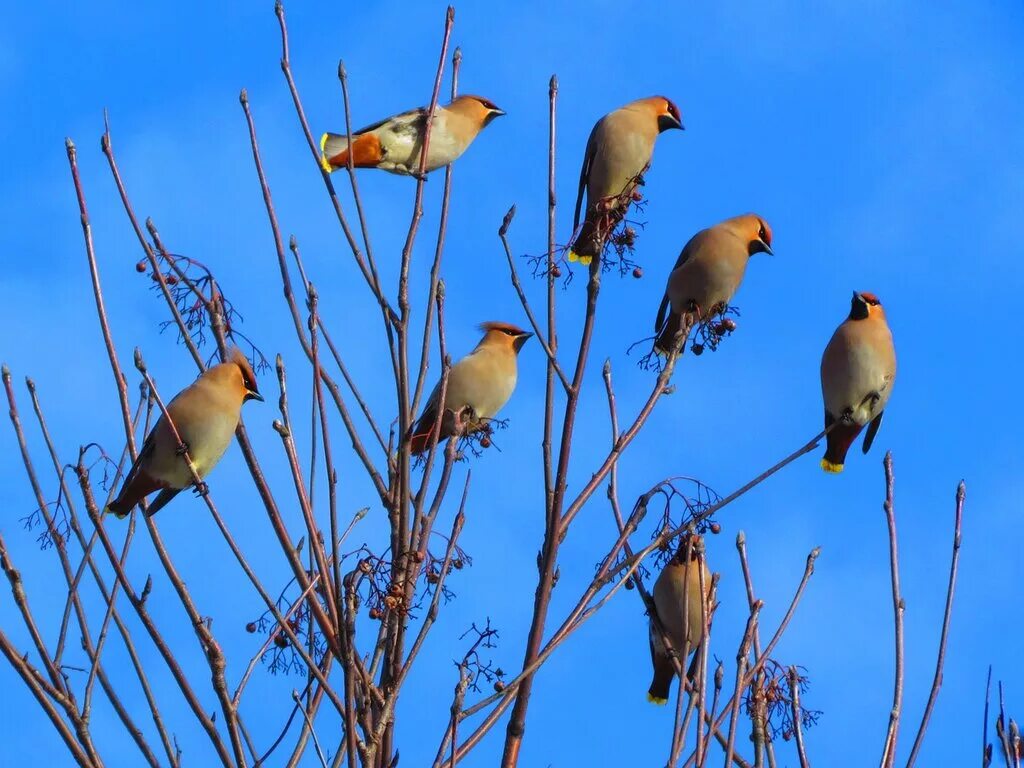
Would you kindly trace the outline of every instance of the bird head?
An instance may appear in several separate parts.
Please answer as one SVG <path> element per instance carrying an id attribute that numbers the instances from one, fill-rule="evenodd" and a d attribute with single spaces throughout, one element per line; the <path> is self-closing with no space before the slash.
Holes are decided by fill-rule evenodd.
<path id="1" fill-rule="evenodd" d="M 492 344 L 509 346 L 518 354 L 524 343 L 534 335 L 512 324 L 496 321 L 483 322 L 479 327 L 485 334 L 481 344 Z"/>
<path id="2" fill-rule="evenodd" d="M 481 128 L 485 127 L 496 118 L 507 114 L 491 101 L 483 97 L 472 95 L 463 95 L 458 97 L 448 105 L 448 109 L 462 113 L 471 118 L 479 124 Z"/>
<path id="3" fill-rule="evenodd" d="M 849 319 L 854 320 L 862 320 L 874 316 L 882 316 L 883 314 L 881 303 L 875 294 L 868 292 L 860 292 L 854 291 L 851 301 L 851 307 Z"/>
<path id="4" fill-rule="evenodd" d="M 240 379 L 239 384 L 244 389 L 243 402 L 253 399 L 263 402 L 263 396 L 259 393 L 255 374 L 246 356 L 236 347 L 232 347 L 229 353 L 227 362 L 234 364 L 235 369 L 240 373 Z"/>
<path id="5" fill-rule="evenodd" d="M 772 241 L 772 230 L 766 221 L 757 214 L 749 213 L 728 220 L 727 224 L 734 233 L 747 243 L 748 255 L 752 256 L 757 253 L 763 252 L 774 256 L 771 245 Z"/>
<path id="6" fill-rule="evenodd" d="M 673 129 L 684 129 L 679 109 L 674 102 L 666 97 L 658 96 L 650 99 L 656 112 L 658 129 L 659 133 Z"/>
<path id="7" fill-rule="evenodd" d="M 684 533 L 679 540 L 679 546 L 673 559 L 680 564 L 698 559 L 698 546 L 701 540 L 701 535 L 694 533 Z"/>

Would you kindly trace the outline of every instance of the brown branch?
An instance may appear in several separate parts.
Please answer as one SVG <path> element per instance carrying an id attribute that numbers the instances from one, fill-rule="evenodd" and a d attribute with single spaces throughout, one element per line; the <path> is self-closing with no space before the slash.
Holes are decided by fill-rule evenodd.
<path id="1" fill-rule="evenodd" d="M 433 315 L 431 309 L 437 300 L 439 279 L 447 227 L 453 165 L 449 164 L 445 167 L 445 172 L 437 237 L 434 258 L 431 268 L 424 321 L 419 370 L 410 408 L 413 414 L 418 412 L 429 366 L 429 349 Z M 462 56 L 461 49 L 457 47 L 453 55 L 452 64 L 452 79 L 450 96 L 453 102 L 457 95 L 458 79 Z M 430 473 L 424 472 L 425 477 Z"/>
<path id="2" fill-rule="evenodd" d="M 40 674 L 15 649 L 5 634 L 0 629 L 0 651 L 22 679 L 48 717 L 71 754 L 78 764 L 87 768 L 100 765 L 78 743 L 68 727 L 54 706 L 50 696 L 46 691 Z"/>
<path id="3" fill-rule="evenodd" d="M 889 768 L 894 765 L 903 695 L 904 647 L 903 634 L 903 616 L 905 605 L 900 591 L 897 537 L 894 503 L 894 484 L 893 465 L 891 452 L 887 452 L 883 460 L 886 488 L 886 496 L 884 507 L 888 529 L 893 602 L 895 621 L 895 677 L 893 703 L 881 763 L 883 768 Z"/>
<path id="4" fill-rule="evenodd" d="M 737 661 L 737 667 L 735 687 L 731 702 L 729 732 L 726 751 L 725 767 L 732 763 L 739 710 L 743 691 L 750 682 L 745 675 L 753 632 L 757 622 L 762 603 L 758 601 L 752 606 L 736 657 Z M 698 743 L 697 766 L 703 765 Z"/>
<path id="5" fill-rule="evenodd" d="M 946 608 L 942 615 L 942 630 L 939 634 L 939 651 L 935 663 L 935 678 L 932 682 L 932 689 L 928 696 L 928 704 L 921 719 L 921 725 L 916 736 L 913 740 L 913 747 L 910 751 L 910 757 L 906 762 L 907 768 L 914 764 L 925 738 L 925 732 L 928 728 L 928 722 L 935 707 L 935 701 L 939 696 L 939 689 L 942 685 L 942 669 L 946 656 L 946 639 L 949 634 L 949 624 L 953 609 L 953 593 L 956 588 L 956 566 L 959 561 L 959 545 L 961 545 L 961 525 L 964 519 L 964 499 L 967 494 L 967 487 L 962 479 L 956 487 L 956 508 L 953 521 L 953 552 L 949 564 L 949 585 L 946 589 Z"/>
<path id="6" fill-rule="evenodd" d="M 791 715 L 798 756 L 801 768 L 810 768 L 810 764 L 807 758 L 803 741 L 801 708 L 799 699 L 800 679 L 796 666 L 790 666 L 788 675 L 791 700 Z"/>
<path id="7" fill-rule="evenodd" d="M 541 345 L 548 361 L 548 365 L 552 367 L 563 386 L 564 391 L 569 394 L 571 390 L 571 385 L 561 368 L 553 351 L 550 347 L 529 303 L 521 283 L 507 235 L 508 230 L 516 213 L 516 208 L 514 204 L 506 214 L 499 229 L 498 234 L 503 246 L 510 272 L 510 279 L 537 339 Z"/>
<path id="8" fill-rule="evenodd" d="M 297 115 L 315 164 L 323 179 L 340 225 L 358 267 L 365 280 L 381 307 L 387 326 L 395 315 L 382 292 L 368 237 L 366 239 L 367 253 L 365 259 L 357 243 L 345 216 L 329 173 L 321 167 L 319 147 L 309 128 L 294 79 L 291 72 L 289 44 L 283 4 L 278 0 L 275 6 L 275 12 L 279 21 L 282 38 L 282 50 L 281 67 L 287 82 Z M 361 204 L 353 175 L 352 182 L 364 236 L 366 236 L 366 229 L 363 220 Z"/>
<path id="9" fill-rule="evenodd" d="M 788 626 L 810 578 L 814 571 L 814 564 L 820 553 L 820 548 L 816 547 L 809 554 L 806 561 L 804 572 L 788 608 L 784 616 L 761 656 L 743 677 L 741 690 L 749 685 L 771 655 Z M 723 707 L 723 711 L 715 721 L 715 728 L 719 728 L 741 692 L 735 691 Z M 697 754 L 692 752 L 683 767 L 688 768 L 693 765 Z"/>
<path id="10" fill-rule="evenodd" d="M 965 483 L 961 480 L 956 492 L 954 529 L 950 571 L 943 620 L 938 649 L 935 674 L 928 700 L 906 768 L 913 766 L 921 746 L 943 679 L 943 670 L 948 632 L 950 626 L 953 600 L 956 582 L 961 540 L 962 513 L 965 496 Z"/>

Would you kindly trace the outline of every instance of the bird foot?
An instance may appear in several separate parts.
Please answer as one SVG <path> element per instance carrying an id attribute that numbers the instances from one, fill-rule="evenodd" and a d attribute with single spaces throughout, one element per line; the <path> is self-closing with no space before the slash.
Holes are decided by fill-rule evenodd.
<path id="1" fill-rule="evenodd" d="M 428 177 L 426 173 L 422 173 L 418 171 L 414 170 L 410 170 L 409 173 L 410 176 L 418 181 L 424 182 L 428 181 Z"/>
<path id="2" fill-rule="evenodd" d="M 176 447 L 176 455 L 180 456 L 184 456 L 189 450 L 189 446 L 187 442 L 183 441 Z"/>
<path id="3" fill-rule="evenodd" d="M 839 420 L 846 424 L 850 424 L 853 422 L 854 410 L 852 407 L 847 407 L 842 413 Z"/>
<path id="4" fill-rule="evenodd" d="M 197 497 L 206 497 L 209 493 L 209 489 L 207 483 L 201 482 L 194 486 L 194 492 Z"/>

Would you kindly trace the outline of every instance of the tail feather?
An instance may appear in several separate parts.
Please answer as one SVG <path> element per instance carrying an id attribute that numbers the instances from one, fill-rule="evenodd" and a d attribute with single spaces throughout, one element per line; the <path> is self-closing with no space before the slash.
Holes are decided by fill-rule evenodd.
<path id="1" fill-rule="evenodd" d="M 139 471 L 131 475 L 116 498 L 107 505 L 105 511 L 112 513 L 119 518 L 125 518 L 136 505 L 140 503 L 146 496 L 162 487 L 160 483 L 144 472 Z"/>
<path id="2" fill-rule="evenodd" d="M 570 262 L 578 262 L 584 266 L 588 266 L 594 258 L 600 256 L 601 244 L 596 228 L 588 217 L 584 222 L 571 246 L 567 257 Z"/>
<path id="3" fill-rule="evenodd" d="M 838 473 L 842 472 L 849 448 L 862 430 L 862 425 L 847 423 L 838 423 L 827 435 L 826 451 L 821 462 L 822 469 L 829 473 Z"/>
<path id="4" fill-rule="evenodd" d="M 661 329 L 658 335 L 654 346 L 657 353 L 666 355 L 672 350 L 675 336 L 681 330 L 682 324 L 682 314 L 671 312 Z"/>
<path id="5" fill-rule="evenodd" d="M 320 140 L 321 154 L 321 165 L 325 171 L 329 173 L 340 168 L 347 167 L 351 153 L 353 166 L 362 168 L 375 167 L 379 164 L 383 156 L 381 144 L 376 134 L 371 133 L 354 136 L 350 147 L 347 136 L 333 133 L 324 133 Z"/>
<path id="6" fill-rule="evenodd" d="M 653 657 L 654 664 L 653 677 L 647 695 L 648 701 L 659 705 L 665 705 L 669 698 L 671 684 L 674 678 L 674 667 L 668 656 L 657 655 Z"/>
<path id="7" fill-rule="evenodd" d="M 161 490 L 159 494 L 154 499 L 147 507 L 147 516 L 152 517 L 178 494 L 183 489 L 174 489 L 166 488 Z"/>
<path id="8" fill-rule="evenodd" d="M 411 454 L 416 455 L 424 453 L 429 447 L 436 420 L 436 415 L 432 409 L 423 413 L 412 429 L 411 446 Z M 450 435 L 446 434 L 443 423 L 441 432 L 438 438 L 438 445 Z"/>

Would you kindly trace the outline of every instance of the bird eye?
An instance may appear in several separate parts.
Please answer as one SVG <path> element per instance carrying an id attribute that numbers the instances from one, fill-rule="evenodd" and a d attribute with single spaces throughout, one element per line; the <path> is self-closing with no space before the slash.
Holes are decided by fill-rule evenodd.
<path id="1" fill-rule="evenodd" d="M 766 232 L 765 228 L 762 224 L 759 229 L 758 236 L 760 239 L 764 240 L 766 237 Z"/>

